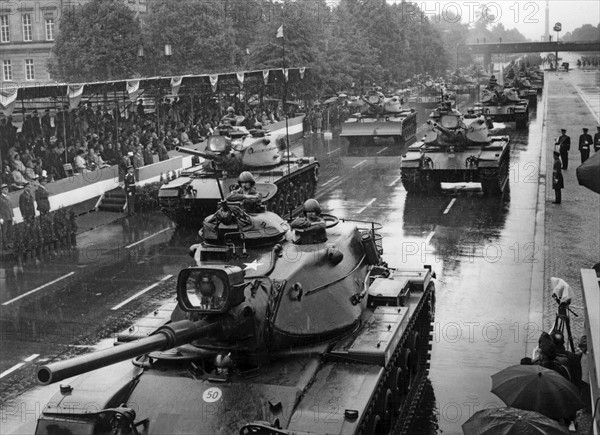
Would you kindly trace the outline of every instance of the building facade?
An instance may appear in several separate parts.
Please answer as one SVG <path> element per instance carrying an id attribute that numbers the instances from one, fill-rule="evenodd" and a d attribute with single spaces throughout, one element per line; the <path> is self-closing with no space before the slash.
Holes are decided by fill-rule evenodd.
<path id="1" fill-rule="evenodd" d="M 0 87 L 25 86 L 33 86 L 37 84 L 54 82 L 50 76 L 47 65 L 56 38 L 61 15 L 68 8 L 74 8 L 90 0 L 69 1 L 58 0 L 14 1 L 0 0 Z M 146 0 L 122 0 L 130 7 L 140 14 L 145 14 L 147 9 Z"/>

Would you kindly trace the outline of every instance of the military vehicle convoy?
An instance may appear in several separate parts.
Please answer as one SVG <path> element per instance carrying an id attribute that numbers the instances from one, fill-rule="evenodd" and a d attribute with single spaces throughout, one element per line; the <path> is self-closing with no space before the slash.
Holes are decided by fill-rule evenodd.
<path id="1" fill-rule="evenodd" d="M 517 89 L 509 87 L 503 87 L 498 85 L 493 75 L 490 79 L 490 83 L 486 88 L 482 89 L 481 102 L 474 105 L 475 112 L 491 119 L 495 122 L 514 122 L 517 129 L 526 128 L 529 121 L 529 105 L 528 100 L 519 98 L 519 93 Z"/>
<path id="2" fill-rule="evenodd" d="M 177 304 L 166 321 L 151 315 L 143 323 L 146 327 L 134 328 L 119 337 L 116 347 L 40 367 L 37 379 L 45 385 L 83 374 L 68 384 L 63 384 L 39 416 L 36 433 L 142 434 L 365 434 L 406 433 L 425 383 L 428 367 L 430 334 L 435 302 L 434 274 L 429 266 L 405 270 L 389 267 L 382 259 L 381 240 L 377 232 L 381 225 L 341 219 L 327 214 L 308 228 L 291 230 L 287 221 L 263 208 L 253 214 L 223 200 L 217 212 L 203 221 L 203 242 L 190 248 L 197 265 L 181 270 L 177 282 Z"/>
<path id="3" fill-rule="evenodd" d="M 220 196 L 220 188 L 214 175 L 222 176 L 221 187 L 227 191 L 236 188 L 237 178 L 242 171 L 249 170 L 258 181 L 274 183 L 279 189 L 277 195 L 267 203 L 267 208 L 282 215 L 299 207 L 305 199 L 314 196 L 317 184 L 319 164 L 314 157 L 297 157 L 292 154 L 288 155 L 284 136 L 273 136 L 261 128 L 249 130 L 239 125 L 243 118 L 224 124 L 219 127 L 218 135 L 209 136 L 203 151 L 179 147 L 178 151 L 196 156 L 202 159 L 202 163 L 182 171 L 180 177 L 164 183 L 159 190 L 158 195 L 160 209 L 173 221 L 178 225 L 199 227 L 204 217 L 216 211 Z"/>
<path id="4" fill-rule="evenodd" d="M 485 195 L 499 195 L 507 188 L 510 150 L 509 136 L 491 136 L 489 121 L 471 109 L 465 117 L 460 112 L 442 104 L 428 122 L 428 128 L 423 140 L 410 146 L 401 161 L 401 174 L 402 182 L 407 192 L 432 193 L 441 191 L 441 182 L 480 182 Z"/>
<path id="5" fill-rule="evenodd" d="M 361 111 L 352 115 L 344 122 L 340 135 L 348 140 L 351 147 L 356 146 L 367 146 L 375 144 L 374 138 L 392 138 L 397 146 L 411 143 L 416 139 L 417 121 L 417 112 L 413 109 L 406 109 L 402 107 L 402 102 L 399 96 L 386 97 L 378 88 L 368 92 L 362 98 L 363 105 Z"/>

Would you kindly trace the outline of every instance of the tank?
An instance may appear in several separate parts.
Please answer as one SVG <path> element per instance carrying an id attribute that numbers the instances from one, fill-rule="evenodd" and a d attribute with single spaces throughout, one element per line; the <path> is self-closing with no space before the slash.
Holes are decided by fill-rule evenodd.
<path id="1" fill-rule="evenodd" d="M 264 207 L 250 214 L 243 207 L 222 201 L 216 213 L 206 218 L 202 224 L 203 242 L 189 248 L 195 265 L 179 272 L 176 289 L 177 303 L 164 321 L 158 311 L 117 337 L 116 347 L 45 366 L 38 369 L 38 380 L 45 385 L 79 375 L 75 380 L 62 384 L 39 417 L 36 434 L 58 433 L 183 434 L 381 434 L 396 428 L 397 433 L 407 433 L 426 381 L 435 301 L 434 274 L 429 266 L 402 269 L 389 266 L 383 259 L 377 223 L 346 220 L 325 214 L 309 228 L 292 230 L 288 222 Z"/>
<path id="2" fill-rule="evenodd" d="M 525 70 L 520 70 L 518 74 L 515 74 L 512 68 L 509 72 L 508 77 L 505 81 L 505 85 L 510 88 L 514 88 L 518 93 L 518 97 L 529 101 L 529 104 L 537 104 L 537 90 L 533 88 Z"/>
<path id="3" fill-rule="evenodd" d="M 492 136 L 490 132 L 491 122 L 484 117 L 475 113 L 473 108 L 464 116 L 458 111 L 443 105 L 431 114 L 423 140 L 410 146 L 401 161 L 401 174 L 403 185 L 408 192 L 431 193 L 441 191 L 441 182 L 480 182 L 485 195 L 500 195 L 507 187 L 510 149 L 508 136 Z"/>
<path id="4" fill-rule="evenodd" d="M 219 126 L 217 135 L 209 136 L 205 144 L 200 146 L 201 150 L 179 147 L 177 151 L 195 156 L 195 165 L 184 170 L 178 178 L 164 182 L 158 193 L 159 207 L 176 225 L 200 227 L 203 218 L 215 212 L 221 197 L 220 189 L 215 177 L 221 177 L 221 185 L 225 194 L 237 187 L 237 178 L 242 171 L 250 171 L 257 181 L 272 183 L 278 186 L 278 194 L 266 204 L 268 209 L 281 214 L 294 213 L 306 198 L 313 197 L 316 191 L 319 164 L 314 157 L 297 157 L 287 151 L 285 135 L 273 135 L 260 128 L 248 130 L 244 127 L 231 123 Z"/>
<path id="5" fill-rule="evenodd" d="M 402 99 L 398 96 L 386 97 L 378 88 L 370 91 L 362 97 L 363 104 L 360 112 L 352 114 L 342 125 L 340 137 L 345 137 L 349 142 L 350 146 L 366 146 L 375 144 L 374 138 L 392 138 L 397 146 L 401 146 L 414 142 L 416 136 L 417 122 L 417 114 L 415 110 L 402 107 Z"/>
<path id="6" fill-rule="evenodd" d="M 529 121 L 529 105 L 528 100 L 519 98 L 519 91 L 513 87 L 503 87 L 490 81 L 489 85 L 482 89 L 480 103 L 475 105 L 475 112 L 491 119 L 495 122 L 514 122 L 517 129 L 526 128 Z"/>

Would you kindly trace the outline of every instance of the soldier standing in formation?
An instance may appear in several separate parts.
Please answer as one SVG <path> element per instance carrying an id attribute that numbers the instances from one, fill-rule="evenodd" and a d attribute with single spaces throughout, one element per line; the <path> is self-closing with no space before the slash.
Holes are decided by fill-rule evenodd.
<path id="1" fill-rule="evenodd" d="M 34 198 L 30 190 L 30 187 L 26 187 L 19 197 L 19 207 L 23 218 L 25 222 L 31 222 L 35 217 L 35 209 Z"/>
<path id="2" fill-rule="evenodd" d="M 600 151 L 600 126 L 597 126 L 597 131 L 594 135 L 593 141 L 594 145 L 594 151 L 596 152 Z"/>
<path id="3" fill-rule="evenodd" d="M 37 208 L 41 216 L 42 215 L 48 214 L 50 210 L 49 193 L 45 186 L 47 181 L 47 177 L 43 175 L 40 180 L 40 184 L 35 192 L 35 200 L 37 204 Z"/>
<path id="4" fill-rule="evenodd" d="M 567 171 L 568 165 L 568 153 L 571 144 L 570 137 L 566 135 L 566 129 L 561 129 L 561 135 L 557 140 L 555 145 L 558 145 L 560 158 L 562 161 L 562 169 Z"/>
<path id="5" fill-rule="evenodd" d="M 6 184 L 2 184 L 1 188 L 0 201 L 0 233 L 1 237 L 0 242 L 0 248 L 5 249 L 9 249 L 9 244 L 13 222 L 14 217 L 11 203 L 8 197 L 9 186 Z"/>
<path id="6" fill-rule="evenodd" d="M 589 157 L 590 153 L 590 148 L 593 142 L 592 136 L 588 134 L 588 128 L 583 128 L 583 134 L 579 138 L 579 149 L 581 156 L 581 161 L 582 165 Z"/>
<path id="7" fill-rule="evenodd" d="M 125 176 L 124 180 L 127 203 L 128 216 L 135 215 L 135 203 L 136 183 L 133 166 L 129 165 L 127 168 L 127 173 Z"/>
<path id="8" fill-rule="evenodd" d="M 553 170 L 553 174 L 552 187 L 555 192 L 555 199 L 554 204 L 561 204 L 561 191 L 564 187 L 564 182 L 561 170 L 560 152 L 554 151 L 553 154 L 554 159 Z"/>

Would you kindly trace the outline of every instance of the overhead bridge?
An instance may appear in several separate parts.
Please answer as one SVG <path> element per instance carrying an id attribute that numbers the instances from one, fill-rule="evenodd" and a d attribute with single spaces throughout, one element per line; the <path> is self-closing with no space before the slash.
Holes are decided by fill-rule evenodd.
<path id="1" fill-rule="evenodd" d="M 459 53 L 480 54 L 484 54 L 484 64 L 487 68 L 491 62 L 491 55 L 501 53 L 537 53 L 552 52 L 558 54 L 558 52 L 586 52 L 591 51 L 600 52 L 600 41 L 589 41 L 569 42 L 555 41 L 553 42 L 534 42 L 512 43 L 503 43 L 459 44 L 457 47 L 457 57 Z"/>

